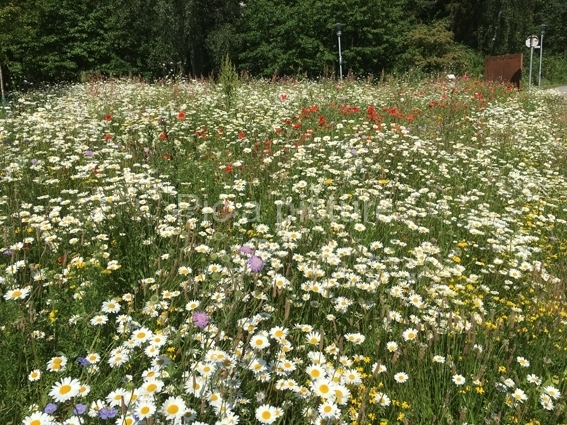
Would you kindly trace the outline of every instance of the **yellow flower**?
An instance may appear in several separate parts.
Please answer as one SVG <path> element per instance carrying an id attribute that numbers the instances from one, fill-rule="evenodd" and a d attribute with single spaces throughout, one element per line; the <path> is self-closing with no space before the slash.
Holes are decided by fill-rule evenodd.
<path id="1" fill-rule="evenodd" d="M 506 367 L 502 365 L 498 367 L 498 371 L 501 373 L 506 373 Z"/>
<path id="2" fill-rule="evenodd" d="M 49 313 L 49 319 L 52 323 L 56 321 L 57 320 L 56 316 L 58 312 L 58 310 L 54 310 Z"/>
<path id="3" fill-rule="evenodd" d="M 461 258 L 457 256 L 455 256 L 452 258 L 454 262 L 459 263 L 461 262 Z"/>

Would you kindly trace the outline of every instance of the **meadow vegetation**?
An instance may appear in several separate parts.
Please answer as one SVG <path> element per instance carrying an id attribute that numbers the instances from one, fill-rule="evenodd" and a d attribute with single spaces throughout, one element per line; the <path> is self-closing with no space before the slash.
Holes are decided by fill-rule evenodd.
<path id="1" fill-rule="evenodd" d="M 272 424 L 495 424 L 550 425 L 567 423 L 567 262 L 567 99 L 551 91 L 520 91 L 463 77 L 414 83 L 394 81 L 377 85 L 359 81 L 193 81 L 169 80 L 152 85 L 130 80 L 96 81 L 15 96 L 0 112 L 0 415 L 7 424 Z"/>

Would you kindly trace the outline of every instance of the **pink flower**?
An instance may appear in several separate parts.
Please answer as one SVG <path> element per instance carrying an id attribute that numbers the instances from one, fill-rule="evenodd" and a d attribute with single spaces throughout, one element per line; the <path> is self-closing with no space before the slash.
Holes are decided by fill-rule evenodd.
<path id="1" fill-rule="evenodd" d="M 194 311 L 192 318 L 193 322 L 197 327 L 202 328 L 203 328 L 207 326 L 209 322 L 209 318 L 207 314 L 203 312 L 197 312 L 199 311 L 195 312 Z"/>
<path id="2" fill-rule="evenodd" d="M 253 272 L 259 272 L 263 269 L 264 265 L 264 264 L 263 260 L 259 257 L 255 255 L 254 255 L 250 257 L 248 261 L 248 265 Z"/>

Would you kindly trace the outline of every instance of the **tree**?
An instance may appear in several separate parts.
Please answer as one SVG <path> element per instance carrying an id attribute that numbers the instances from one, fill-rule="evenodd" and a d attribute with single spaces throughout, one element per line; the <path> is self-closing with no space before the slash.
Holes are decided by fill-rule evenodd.
<path id="1" fill-rule="evenodd" d="M 450 72 L 459 73 L 466 72 L 468 65 L 466 54 L 465 47 L 455 42 L 453 33 L 448 28 L 448 23 L 444 21 L 438 21 L 429 25 L 419 24 L 412 30 L 407 33 L 407 37 L 405 42 L 406 50 L 402 56 L 405 60 L 406 66 L 410 64 L 422 71 L 427 73 Z"/>
<path id="2" fill-rule="evenodd" d="M 239 55 L 240 66 L 254 74 L 269 76 L 277 72 L 281 75 L 295 75 L 305 73 L 311 77 L 325 74 L 337 68 L 337 37 L 335 33 L 334 24 L 338 22 L 344 23 L 341 40 L 345 67 L 357 75 L 380 73 L 384 69 L 388 70 L 392 69 L 401 47 L 401 40 L 406 29 L 411 23 L 410 16 L 405 9 L 408 0 L 384 0 L 316 1 L 298 0 L 290 2 L 271 0 L 253 0 L 246 3 L 242 29 L 242 49 Z"/>

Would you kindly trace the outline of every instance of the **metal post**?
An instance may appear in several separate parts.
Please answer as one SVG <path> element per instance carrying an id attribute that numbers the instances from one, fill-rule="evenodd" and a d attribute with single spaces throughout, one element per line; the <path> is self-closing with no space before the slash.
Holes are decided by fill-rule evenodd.
<path id="1" fill-rule="evenodd" d="M 342 62 L 341 42 L 340 36 L 340 32 L 339 30 L 338 39 L 339 57 L 339 65 L 340 77 L 341 81 L 343 79 Z"/>
<path id="2" fill-rule="evenodd" d="M 341 28 L 345 25 L 341 23 L 337 23 L 334 25 L 336 29 L 336 34 L 338 38 L 339 59 L 339 75 L 341 80 L 343 79 L 343 75 L 342 64 L 343 64 L 341 46 L 341 37 L 342 33 Z"/>
<path id="3" fill-rule="evenodd" d="M 541 24 L 541 31 L 540 50 L 540 57 L 539 66 L 538 83 L 538 87 L 541 87 L 542 68 L 542 64 L 543 44 L 543 40 L 545 32 L 545 24 Z"/>
<path id="4" fill-rule="evenodd" d="M 3 82 L 2 65 L 3 64 L 0 64 L 0 85 L 1 97 L 2 103 L 5 99 L 4 87 Z"/>
<path id="5" fill-rule="evenodd" d="M 530 39 L 530 64 L 529 71 L 528 90 L 532 89 L 531 88 L 532 74 L 533 54 L 534 50 L 533 40 L 533 36 L 531 36 Z"/>

